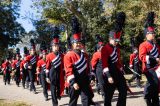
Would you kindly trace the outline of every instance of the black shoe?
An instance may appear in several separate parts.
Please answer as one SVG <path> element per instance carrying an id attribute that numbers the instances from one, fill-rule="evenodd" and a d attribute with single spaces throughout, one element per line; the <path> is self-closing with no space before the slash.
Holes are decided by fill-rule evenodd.
<path id="1" fill-rule="evenodd" d="M 131 82 L 129 80 L 128 82 L 128 86 L 131 86 Z"/>
<path id="2" fill-rule="evenodd" d="M 104 94 L 102 94 L 102 98 L 104 98 Z"/>
<path id="3" fill-rule="evenodd" d="M 28 90 L 29 86 L 29 85 L 27 85 L 26 87 Z"/>
<path id="4" fill-rule="evenodd" d="M 37 94 L 36 90 L 34 90 L 33 93 L 36 94 Z"/>
<path id="5" fill-rule="evenodd" d="M 45 97 L 45 101 L 48 101 L 48 97 Z"/>
<path id="6" fill-rule="evenodd" d="M 40 85 L 39 81 L 37 81 L 37 85 Z"/>
<path id="7" fill-rule="evenodd" d="M 97 92 L 100 96 L 100 89 L 97 89 Z"/>
<path id="8" fill-rule="evenodd" d="M 30 93 L 32 91 L 31 87 L 30 89 Z"/>
<path id="9" fill-rule="evenodd" d="M 96 105 L 95 101 L 94 103 L 92 99 L 90 102 L 90 106 L 91 105 L 95 106 Z"/>
<path id="10" fill-rule="evenodd" d="M 21 85 L 23 86 L 23 89 L 25 89 L 25 85 Z"/>
<path id="11" fill-rule="evenodd" d="M 140 85 L 135 86 L 138 88 L 142 88 L 142 86 Z"/>
<path id="12" fill-rule="evenodd" d="M 4 84 L 6 85 L 6 81 Z"/>
<path id="13" fill-rule="evenodd" d="M 53 106 L 58 106 L 58 101 L 57 103 L 53 103 Z"/>
<path id="14" fill-rule="evenodd" d="M 61 96 L 58 96 L 57 99 L 60 100 L 61 100 Z"/>
<path id="15" fill-rule="evenodd" d="M 65 94 L 68 95 L 69 93 L 68 88 L 65 89 Z"/>

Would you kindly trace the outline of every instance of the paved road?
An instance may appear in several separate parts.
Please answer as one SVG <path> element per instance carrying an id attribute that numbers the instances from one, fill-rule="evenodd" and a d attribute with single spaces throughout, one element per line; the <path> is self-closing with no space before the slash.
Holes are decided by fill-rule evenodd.
<path id="1" fill-rule="evenodd" d="M 38 94 L 34 94 L 27 89 L 23 89 L 22 87 L 18 87 L 16 86 L 14 80 L 13 82 L 12 80 L 10 85 L 4 85 L 3 80 L 2 82 L 2 77 L 0 77 L 0 99 L 14 100 L 19 101 L 23 101 L 31 105 L 32 106 L 52 106 L 51 100 L 51 96 L 50 95 L 49 97 L 50 100 L 49 101 L 45 101 L 42 93 L 42 89 L 38 84 L 36 87 Z M 134 92 L 134 96 L 130 95 L 130 93 L 128 93 L 127 100 L 127 106 L 145 106 L 145 104 L 143 100 L 143 88 L 130 87 L 132 88 L 130 89 Z M 97 103 L 98 106 L 103 106 L 103 98 L 95 92 L 95 96 L 93 100 Z M 67 106 L 69 99 L 70 98 L 66 95 L 65 94 L 59 102 L 59 105 L 62 106 Z M 116 91 L 113 98 L 112 102 L 113 106 L 116 106 L 117 96 L 118 95 L 117 91 Z M 78 101 L 78 106 L 81 106 L 80 97 Z M 49 96 L 50 94 L 50 92 L 49 91 Z"/>

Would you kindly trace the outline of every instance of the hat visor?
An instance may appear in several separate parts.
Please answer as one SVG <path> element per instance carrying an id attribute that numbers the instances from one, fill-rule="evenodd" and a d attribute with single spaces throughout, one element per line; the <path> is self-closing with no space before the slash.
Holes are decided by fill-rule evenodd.
<path id="1" fill-rule="evenodd" d="M 120 42 L 120 39 L 115 39 L 114 38 L 115 42 Z"/>
<path id="2" fill-rule="evenodd" d="M 46 55 L 48 53 L 46 52 L 42 52 L 42 55 Z"/>
<path id="3" fill-rule="evenodd" d="M 83 40 L 72 40 L 71 43 L 75 43 L 80 42 Z"/>
<path id="4" fill-rule="evenodd" d="M 52 43 L 51 46 L 58 45 L 60 44 L 58 43 Z"/>

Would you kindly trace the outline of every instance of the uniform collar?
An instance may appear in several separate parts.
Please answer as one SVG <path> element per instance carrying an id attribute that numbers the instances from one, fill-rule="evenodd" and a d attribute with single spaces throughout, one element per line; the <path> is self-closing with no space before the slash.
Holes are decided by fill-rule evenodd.
<path id="1" fill-rule="evenodd" d="M 52 52 L 56 55 L 58 55 L 60 53 L 58 52 Z"/>
<path id="2" fill-rule="evenodd" d="M 113 45 L 109 43 L 109 46 L 113 48 L 116 46 L 113 46 Z"/>
<path id="3" fill-rule="evenodd" d="M 79 50 L 73 50 L 76 54 L 81 55 L 81 51 Z"/>
<path id="4" fill-rule="evenodd" d="M 150 43 L 153 45 L 154 44 L 153 41 L 149 40 L 146 41 Z"/>

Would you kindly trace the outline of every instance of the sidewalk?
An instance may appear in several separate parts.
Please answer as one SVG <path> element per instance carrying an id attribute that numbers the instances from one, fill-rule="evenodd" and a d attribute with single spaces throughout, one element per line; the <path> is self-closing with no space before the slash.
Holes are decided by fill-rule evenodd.
<path id="1" fill-rule="evenodd" d="M 41 85 L 36 85 L 36 87 L 38 94 L 33 94 L 35 93 L 31 92 L 27 89 L 23 89 L 22 87 L 18 87 L 16 86 L 14 81 L 11 81 L 11 85 L 4 85 L 3 81 L 2 80 L 2 76 L 0 76 L 0 99 L 12 100 L 17 101 L 23 101 L 32 106 L 52 106 L 50 92 L 49 93 L 49 101 L 45 101 L 43 96 L 42 89 L 40 86 Z M 127 101 L 127 106 L 145 106 L 145 104 L 143 100 L 143 88 L 139 88 L 131 87 L 131 89 L 134 93 L 134 96 L 129 94 L 128 92 Z M 95 95 L 93 100 L 97 103 L 97 106 L 103 106 L 103 99 L 101 95 L 98 95 L 95 91 Z M 68 105 L 69 97 L 66 95 L 63 96 L 59 102 L 59 105 L 62 106 L 66 106 Z M 116 106 L 116 102 L 117 102 L 118 95 L 117 91 L 116 91 L 113 97 L 112 104 L 114 106 Z M 79 97 L 78 103 L 79 105 L 77 106 L 81 106 L 81 101 Z"/>

